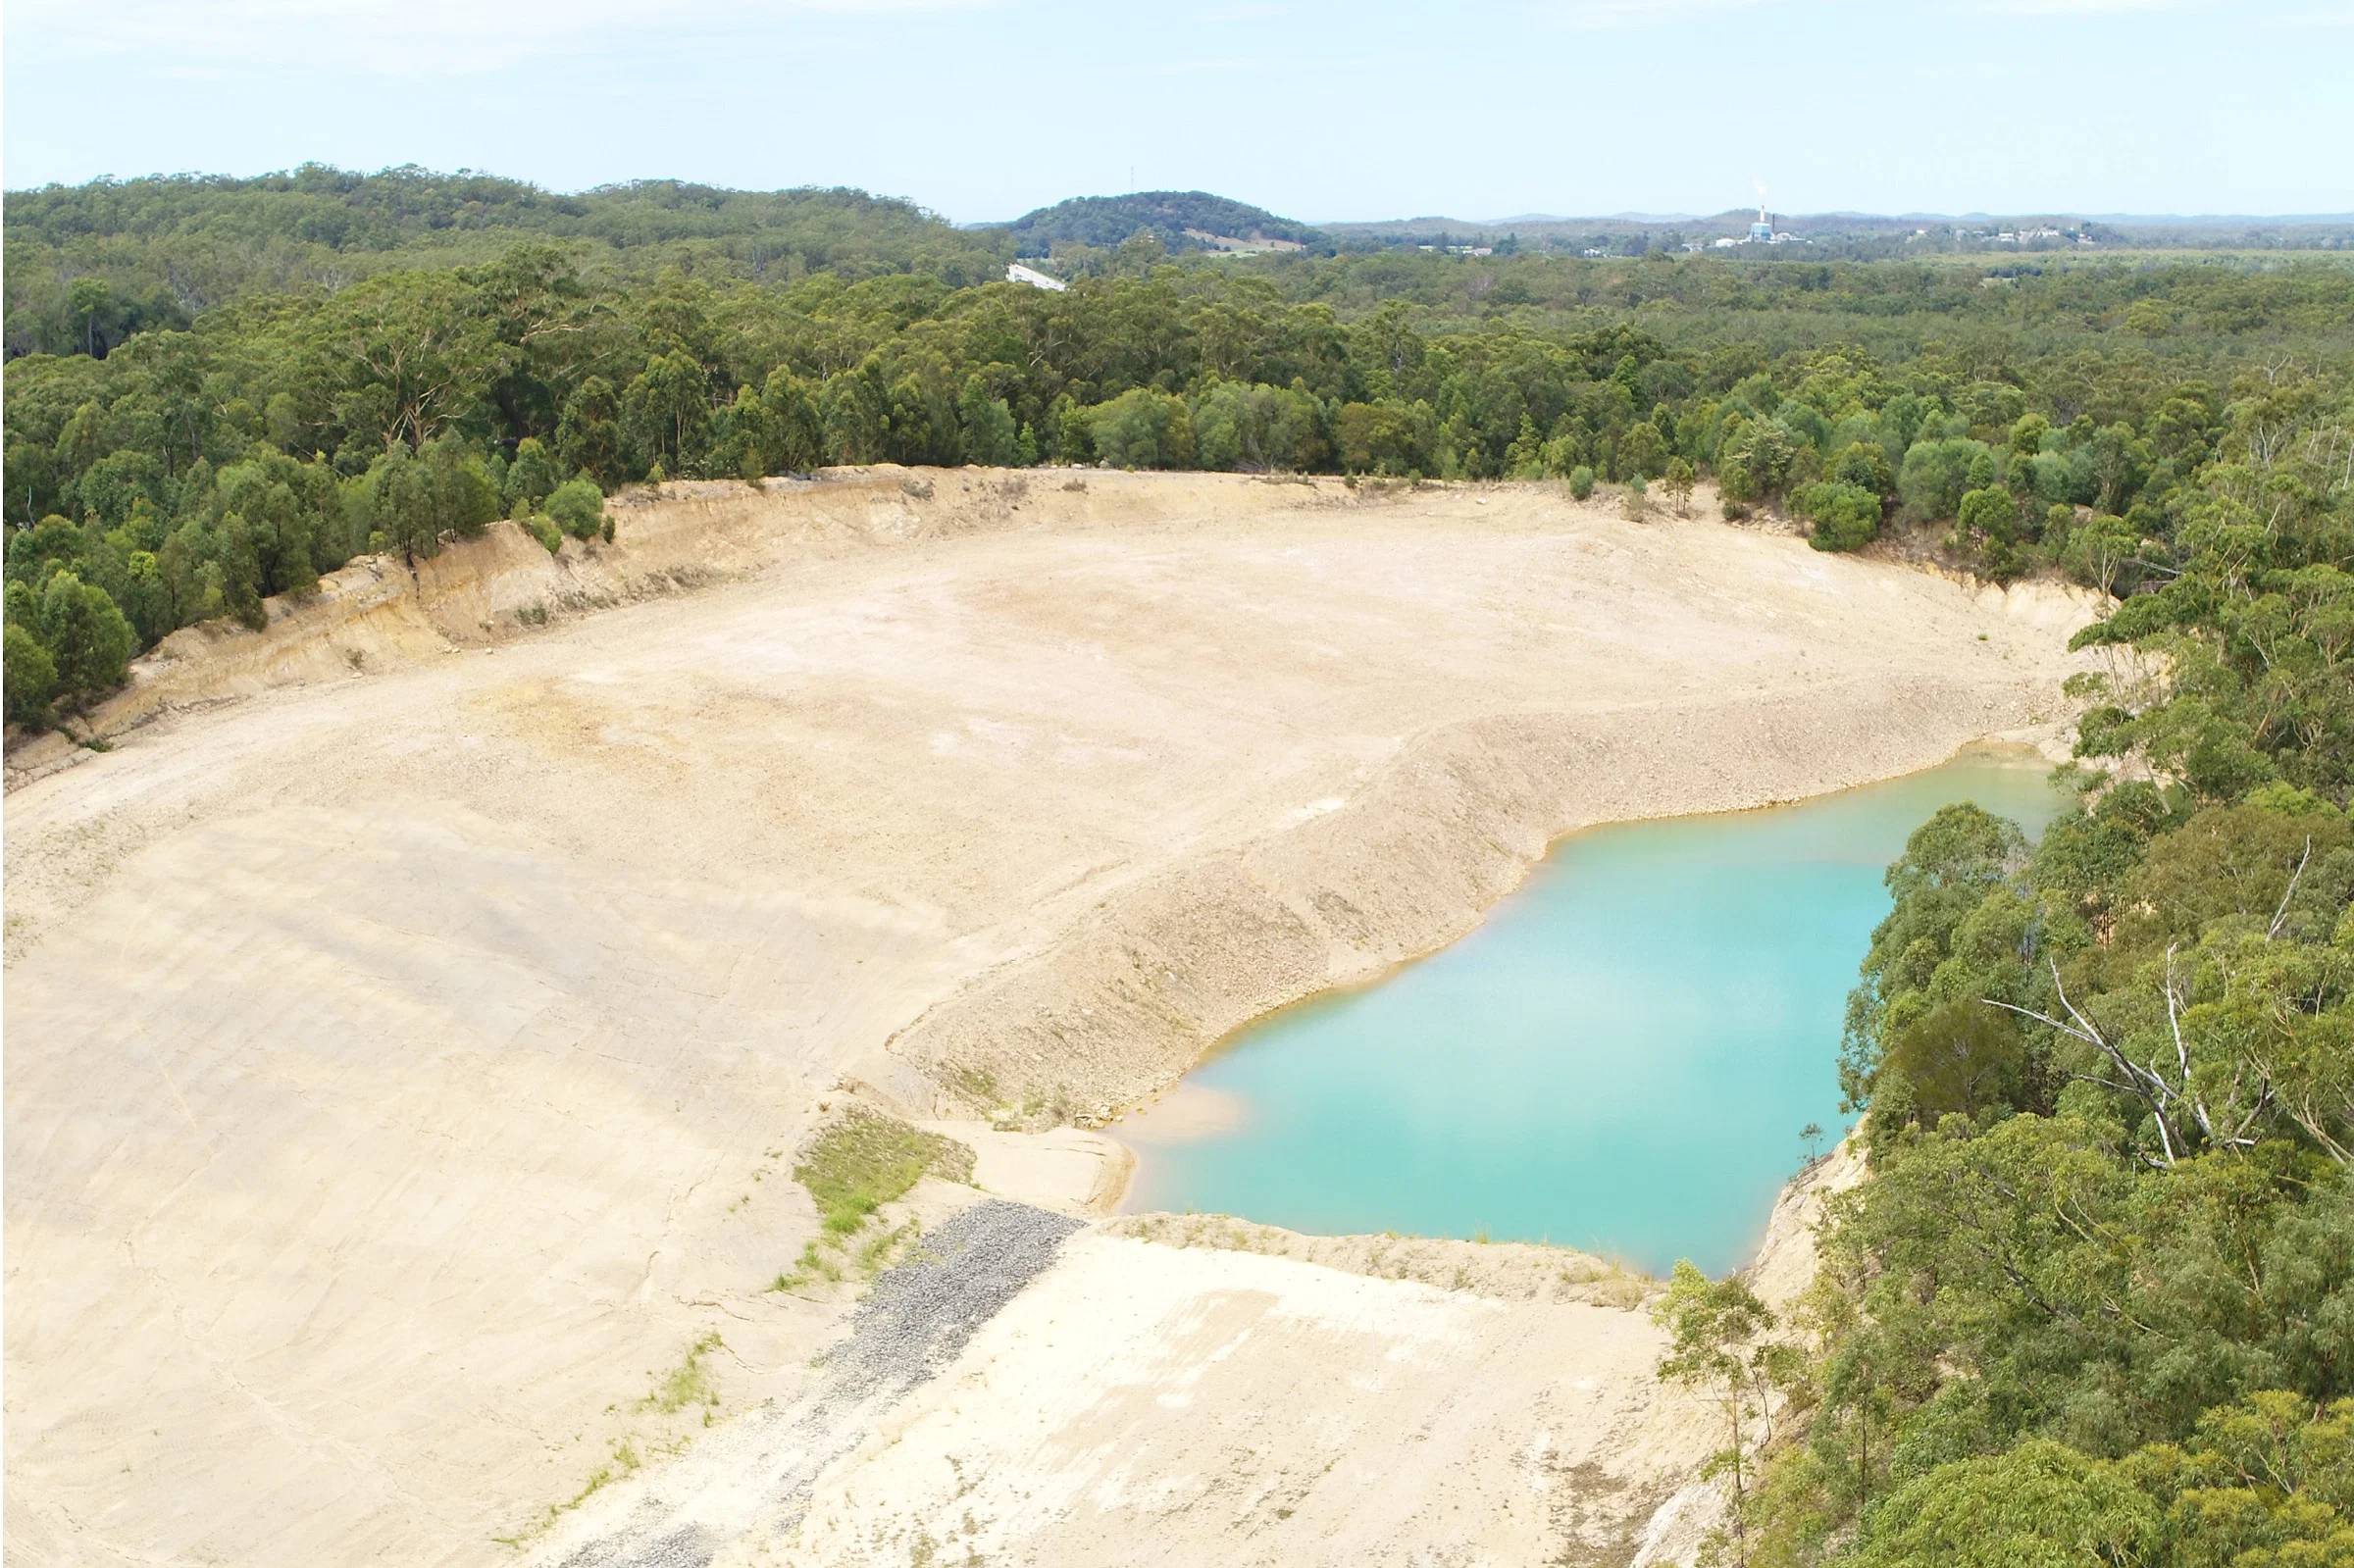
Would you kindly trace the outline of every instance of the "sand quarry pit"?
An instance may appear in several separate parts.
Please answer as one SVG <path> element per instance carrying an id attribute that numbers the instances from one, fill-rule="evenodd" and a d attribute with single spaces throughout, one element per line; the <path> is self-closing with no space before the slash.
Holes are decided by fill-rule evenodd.
<path id="1" fill-rule="evenodd" d="M 1629 1288 L 1569 1255 L 1442 1262 L 1257 1231 L 1159 1237 L 1090 1218 L 1119 1187 L 1121 1152 L 1096 1133 L 991 1131 L 989 1120 L 1093 1122 L 1165 1088 L 1219 1036 L 1268 1008 L 1430 949 L 1468 929 L 1561 832 L 1592 822 L 1784 800 L 1934 764 L 1971 738 L 2054 727 L 2080 599 L 2051 588 L 1984 589 L 1661 509 L 1642 524 L 1534 485 L 1382 492 L 1225 476 L 860 471 L 764 486 L 684 485 L 618 503 L 619 541 L 551 558 L 510 525 L 408 573 L 359 562 L 260 632 L 179 632 L 99 719 L 104 754 L 46 738 L 12 751 L 6 813 L 6 1431 L 8 1561 L 28 1563 L 1091 1562 L 1162 1542 L 1161 1562 L 1619 1560 L 1674 1556 L 1706 1419 L 1650 1384 L 1657 1341 Z M 817 1227 L 792 1155 L 848 1095 L 968 1136 L 981 1189 L 928 1181 L 900 1208 L 972 1257 L 1025 1260 L 985 1290 L 954 1270 L 904 1277 L 903 1376 L 859 1379 L 860 1289 L 767 1290 Z"/>

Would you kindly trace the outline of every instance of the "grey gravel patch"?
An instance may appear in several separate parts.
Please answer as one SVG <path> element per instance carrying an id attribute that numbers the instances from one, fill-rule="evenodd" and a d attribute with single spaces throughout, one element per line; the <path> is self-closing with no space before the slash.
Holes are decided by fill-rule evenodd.
<path id="1" fill-rule="evenodd" d="M 609 1541 L 592 1543 L 567 1556 L 559 1568 L 707 1568 L 717 1555 L 717 1545 L 704 1531 L 691 1525 L 679 1527 L 654 1541 L 627 1545 Z"/>
<path id="2" fill-rule="evenodd" d="M 921 1240 L 911 1255 L 880 1276 L 853 1318 L 849 1337 L 825 1358 L 832 1375 L 795 1423 L 794 1433 L 813 1459 L 786 1476 L 774 1495 L 779 1511 L 772 1527 L 781 1534 L 799 1522 L 818 1475 L 830 1460 L 848 1450 L 886 1408 L 949 1363 L 982 1326 L 1051 1263 L 1063 1240 L 1086 1226 L 1080 1219 L 995 1198 L 961 1211 Z"/>
<path id="3" fill-rule="evenodd" d="M 828 1392 L 846 1398 L 904 1393 L 953 1359 L 978 1330 L 1051 1262 L 1064 1239 L 1085 1227 L 1086 1221 L 994 1198 L 961 1211 L 919 1241 L 910 1256 L 879 1277 L 853 1318 L 850 1338 L 826 1358 L 838 1374 Z"/>
<path id="4" fill-rule="evenodd" d="M 674 1476 L 655 1476 L 624 1524 L 563 1556 L 556 1568 L 706 1568 L 726 1541 L 756 1532 L 782 1536 L 800 1522 L 819 1474 L 861 1442 L 890 1407 L 953 1361 L 979 1330 L 1053 1261 L 1064 1239 L 1087 1227 L 1083 1220 L 1000 1199 L 986 1199 L 960 1211 L 918 1241 L 907 1257 L 879 1276 L 851 1318 L 848 1334 L 822 1360 L 825 1375 L 814 1392 L 789 1407 L 766 1407 L 746 1418 L 730 1437 L 733 1457 L 691 1451 Z M 694 1474 L 697 1462 L 722 1469 L 739 1482 L 756 1476 L 761 1517 L 740 1519 L 723 1537 L 704 1524 L 680 1522 L 716 1478 Z"/>

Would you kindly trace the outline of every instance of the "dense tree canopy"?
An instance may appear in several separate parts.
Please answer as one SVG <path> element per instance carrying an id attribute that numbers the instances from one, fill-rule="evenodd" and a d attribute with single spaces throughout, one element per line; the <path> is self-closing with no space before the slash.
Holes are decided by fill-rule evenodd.
<path id="1" fill-rule="evenodd" d="M 1997 279 L 1965 265 L 1297 255 L 1184 263 L 1109 254 L 1061 294 L 998 280 L 997 245 L 903 205 L 836 190 L 748 195 L 661 181 L 561 197 L 487 177 L 307 169 L 255 180 L 155 179 L 21 193 L 9 204 L 6 454 L 7 579 L 37 591 L 58 571 L 110 597 L 142 645 L 192 620 L 243 616 L 373 548 L 415 558 L 502 515 L 554 513 L 558 532 L 597 532 L 574 481 L 603 489 L 647 477 L 747 477 L 836 463 L 1071 462 L 1465 478 L 1561 477 L 1581 494 L 1598 481 L 1665 481 L 1681 514 L 1689 481 L 1712 477 L 1731 509 L 1785 504 L 1827 549 L 1861 548 L 1890 526 L 1932 526 L 1957 561 L 2004 577 L 2048 563 L 2132 601 L 2127 632 L 2235 589 L 2183 565 L 2210 541 L 2261 524 L 2283 460 L 2326 470 L 2326 446 L 2354 348 L 2354 270 L 2339 265 L 2080 264 Z M 2257 685 L 2306 750 L 2344 722 L 2336 579 L 2325 549 L 2248 601 L 2173 705 L 2103 707 L 2100 732 L 2213 770 L 2236 766 L 2211 716 Z M 60 663 L 49 702 L 86 702 L 107 664 Z"/>
<path id="2" fill-rule="evenodd" d="M 1805 1313 L 1813 1353 L 1785 1383 L 1808 1436 L 1780 1452 L 1736 1538 L 1753 1561 L 2284 1565 L 2354 1561 L 2354 431 L 2310 379 L 2259 375 L 2217 413 L 2198 470 L 2169 496 L 2167 550 L 2138 543 L 2150 581 L 2075 640 L 2109 652 L 2076 750 L 2117 770 L 2083 775 L 2083 800 L 2030 848 L 2016 828 L 1970 806 L 1947 807 L 1918 831 L 1887 877 L 1895 906 L 1874 935 L 1849 1013 L 1841 1075 L 1850 1102 L 1865 1108 L 1874 1178 L 1834 1204 L 1826 1272 Z"/>

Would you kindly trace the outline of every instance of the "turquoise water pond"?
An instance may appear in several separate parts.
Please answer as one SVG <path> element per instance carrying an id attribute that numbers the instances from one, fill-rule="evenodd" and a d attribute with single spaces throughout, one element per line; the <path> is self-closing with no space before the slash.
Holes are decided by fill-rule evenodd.
<path id="1" fill-rule="evenodd" d="M 1928 772 L 1790 806 L 1599 828 L 1562 838 L 1522 887 L 1459 941 L 1366 987 L 1312 999 L 1250 1026 L 1191 1075 L 1177 1094 L 1119 1129 L 1141 1157 L 1129 1209 L 1223 1212 L 1320 1235 L 1376 1232 L 1556 1241 L 1662 1272 L 1682 1256 L 1714 1273 L 1738 1266 L 1755 1246 L 1778 1189 L 1804 1157 L 1799 1131 L 1810 1122 L 1840 1132 L 1835 1062 L 1846 994 L 1888 899 L 1881 877 L 1911 832 L 1941 804 L 1970 799 L 2037 833 L 2063 803 L 2041 764 L 1974 753 Z M 1237 1113 L 1209 1132 L 1186 1126 L 1212 1097 Z"/>

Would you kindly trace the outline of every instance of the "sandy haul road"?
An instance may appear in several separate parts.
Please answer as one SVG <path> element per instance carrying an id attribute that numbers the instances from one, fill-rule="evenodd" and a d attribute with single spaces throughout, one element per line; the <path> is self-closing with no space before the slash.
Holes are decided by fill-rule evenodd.
<path id="1" fill-rule="evenodd" d="M 790 1157 L 844 1077 L 914 1112 L 954 1109 L 961 1090 L 1093 1111 L 1164 1087 L 1211 1039 L 1257 1011 L 1436 945 L 1468 927 L 1559 832 L 1587 822 L 1782 799 L 1933 764 L 1969 738 L 2055 720 L 2072 600 L 2030 590 L 1998 595 L 1703 521 L 1633 524 L 1530 487 L 1383 497 L 1228 477 L 875 474 L 754 492 L 712 485 L 623 508 L 620 544 L 552 562 L 504 527 L 434 564 L 422 593 L 361 566 L 263 635 L 184 642 L 124 701 L 124 718 L 164 715 L 70 769 L 34 750 L 7 801 L 6 1524 L 11 1562 L 491 1562 L 620 1450 L 645 1464 L 701 1430 L 646 1393 L 707 1334 L 721 1414 L 813 1393 L 810 1353 L 842 1332 L 845 1304 L 764 1291 L 815 1225 Z M 1118 1283 L 1144 1335 L 1237 1292 L 1339 1299 L 1261 1259 L 1121 1264 L 1150 1243 L 1087 1234 L 1034 1287 L 1049 1323 Z M 1152 1396 L 1130 1412 L 1150 1447 L 1204 1413 Z M 1468 1308 L 1433 1306 L 1458 1356 L 1481 1355 Z M 1022 1329 L 1026 1291 L 964 1350 Z M 1191 1350 L 1137 1351 L 1175 1378 Z M 1465 1452 L 1432 1437 L 1433 1476 Z"/>

